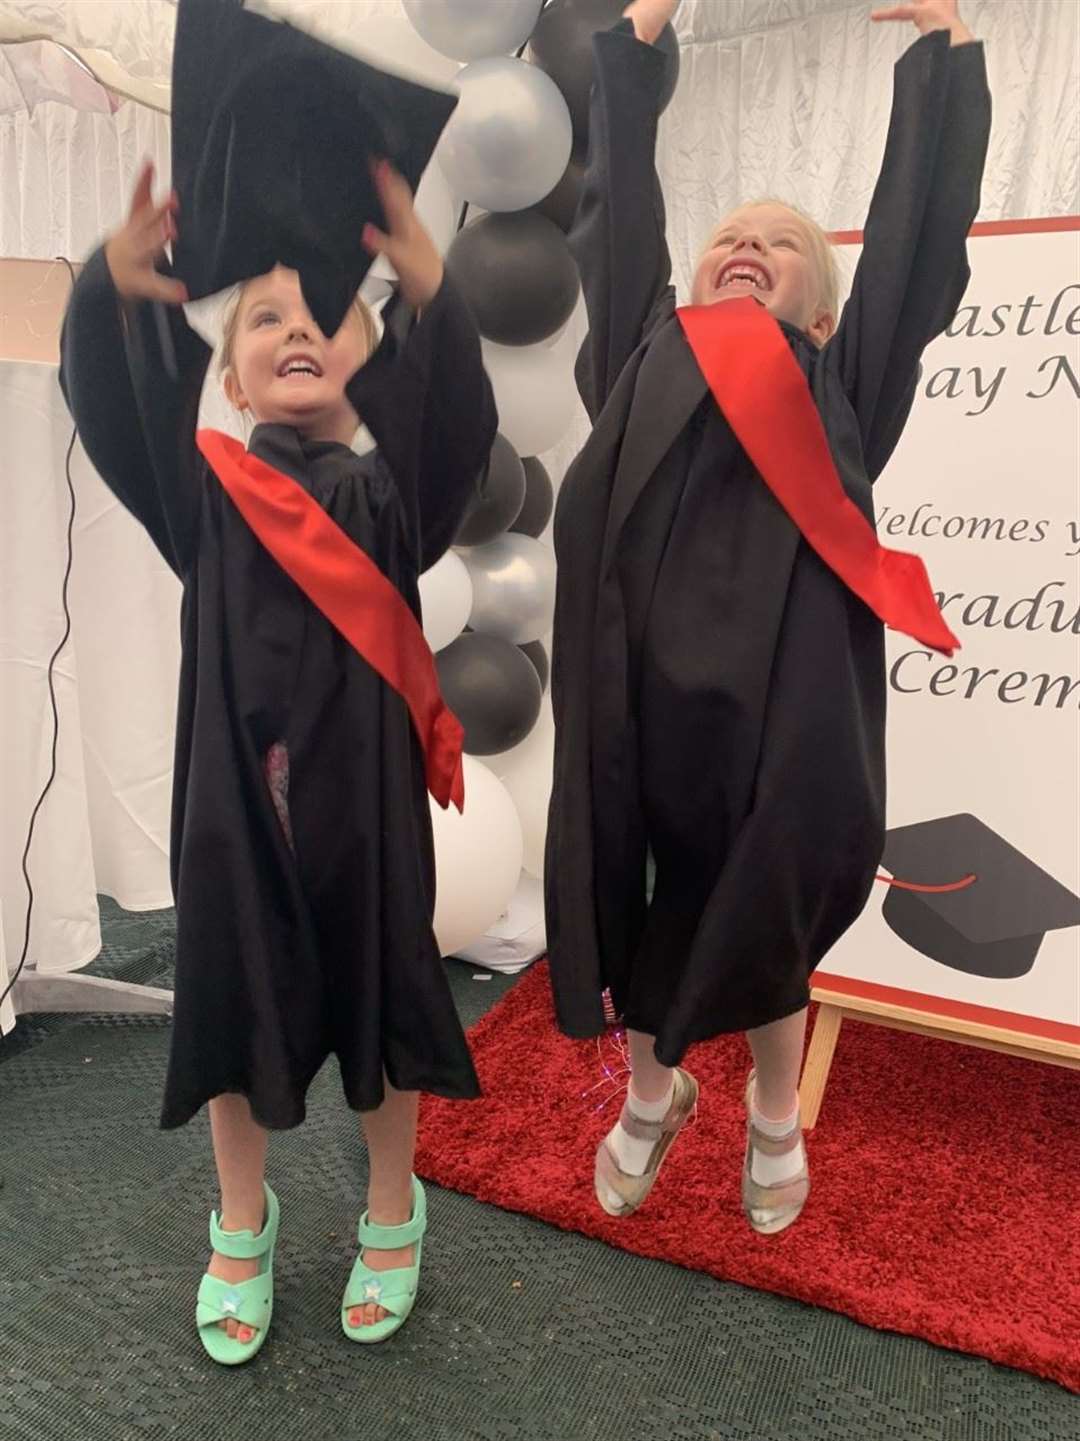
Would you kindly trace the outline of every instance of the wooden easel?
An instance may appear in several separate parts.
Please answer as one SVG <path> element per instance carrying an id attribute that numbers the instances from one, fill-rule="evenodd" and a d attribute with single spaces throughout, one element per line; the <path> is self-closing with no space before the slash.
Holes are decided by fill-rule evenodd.
<path id="1" fill-rule="evenodd" d="M 814 1129 L 819 1116 L 842 1023 L 848 1019 L 991 1050 L 1080 1071 L 1080 1045 L 1055 1034 L 1037 1035 L 971 1016 L 941 1014 L 885 998 L 848 993 L 839 977 L 823 976 L 811 990 L 811 998 L 819 1007 L 803 1071 L 800 1092 L 800 1106 L 804 1130 Z M 990 1018 L 997 1013 L 984 1012 Z"/>

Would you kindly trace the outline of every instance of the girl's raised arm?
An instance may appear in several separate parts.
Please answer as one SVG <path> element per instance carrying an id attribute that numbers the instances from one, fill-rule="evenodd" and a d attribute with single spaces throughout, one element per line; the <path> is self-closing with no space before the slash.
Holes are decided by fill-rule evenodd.
<path id="1" fill-rule="evenodd" d="M 440 255 L 414 211 L 408 184 L 385 161 L 376 167 L 376 179 L 387 220 L 388 233 L 369 226 L 364 238 L 369 250 L 388 255 L 399 275 L 403 303 L 389 310 L 383 341 L 376 353 L 354 376 L 348 388 L 349 399 L 376 441 L 410 511 L 418 548 L 418 568 L 425 571 L 448 548 L 468 505 L 477 492 L 496 432 L 497 418 L 491 386 L 483 366 L 478 332 L 466 305 L 445 273 Z M 420 313 L 411 325 L 410 310 Z"/>
<path id="2" fill-rule="evenodd" d="M 656 138 L 665 69 L 664 57 L 653 43 L 677 7 L 678 0 L 635 0 L 621 25 L 593 37 L 596 82 L 591 103 L 588 157 L 582 199 L 568 240 L 581 275 L 590 329 L 577 362 L 577 383 L 591 420 L 596 419 L 629 357 L 640 343 L 652 309 L 668 287 L 671 269 L 665 234 L 665 209 L 655 165 Z"/>
<path id="3" fill-rule="evenodd" d="M 959 18 L 955 0 L 920 0 L 875 14 L 879 19 L 913 19 L 924 34 L 896 64 L 893 108 L 882 167 L 865 226 L 864 243 L 851 294 L 828 353 L 857 414 L 868 472 L 873 480 L 882 471 L 899 437 L 913 401 L 918 362 L 926 345 L 949 324 L 960 303 L 969 278 L 965 239 L 978 211 L 991 114 L 983 52 Z"/>
<path id="4" fill-rule="evenodd" d="M 182 284 L 158 272 L 155 264 L 176 232 L 174 195 L 156 207 L 151 200 L 152 169 L 148 164 L 138 179 L 128 221 L 88 262 L 73 289 L 62 331 L 60 384 L 88 456 L 110 488 L 146 529 L 171 568 L 182 575 L 194 550 L 200 498 L 195 432 L 200 394 L 211 352 L 187 325 L 178 307 L 186 297 Z M 176 372 L 164 360 L 163 343 L 175 354 Z"/>

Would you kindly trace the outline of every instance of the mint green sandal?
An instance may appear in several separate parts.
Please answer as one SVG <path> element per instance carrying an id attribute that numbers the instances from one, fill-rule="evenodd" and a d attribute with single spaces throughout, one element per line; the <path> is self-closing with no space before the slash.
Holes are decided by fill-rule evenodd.
<path id="1" fill-rule="evenodd" d="M 379 1226 L 370 1222 L 366 1210 L 359 1221 L 358 1236 L 361 1252 L 353 1266 L 342 1304 L 341 1319 L 344 1333 L 350 1340 L 364 1344 L 376 1343 L 387 1339 L 399 1330 L 412 1311 L 418 1289 L 423 1239 L 427 1222 L 425 1191 L 414 1175 L 413 1180 L 413 1214 L 411 1220 L 399 1226 Z M 389 1250 L 402 1248 L 415 1244 L 415 1260 L 412 1266 L 377 1272 L 364 1265 L 363 1248 Z M 384 1309 L 390 1314 L 377 1323 L 355 1327 L 349 1325 L 348 1314 L 352 1309 L 370 1304 Z"/>
<path id="2" fill-rule="evenodd" d="M 221 1229 L 217 1213 L 213 1212 L 210 1219 L 210 1242 L 214 1250 L 232 1259 L 260 1259 L 260 1271 L 255 1277 L 233 1285 L 208 1274 L 203 1276 L 197 1298 L 196 1323 L 201 1341 L 210 1358 L 222 1365 L 237 1365 L 252 1359 L 259 1351 L 267 1338 L 273 1310 L 273 1263 L 279 1223 L 279 1203 L 273 1191 L 264 1183 L 266 1215 L 262 1231 L 257 1236 L 249 1230 L 231 1232 Z M 246 1343 L 228 1335 L 220 1323 L 229 1319 L 255 1329 L 254 1339 Z"/>

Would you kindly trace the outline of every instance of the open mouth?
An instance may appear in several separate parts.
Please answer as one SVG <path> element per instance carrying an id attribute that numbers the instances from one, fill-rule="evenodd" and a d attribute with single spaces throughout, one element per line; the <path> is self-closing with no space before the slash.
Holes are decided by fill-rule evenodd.
<path id="1" fill-rule="evenodd" d="M 279 366 L 275 373 L 278 378 L 321 378 L 323 373 L 321 368 L 312 357 L 305 355 L 295 355 L 286 358 Z"/>
<path id="2" fill-rule="evenodd" d="M 752 261 L 739 260 L 726 262 L 721 268 L 717 275 L 714 283 L 717 290 L 730 286 L 736 286 L 751 291 L 771 291 L 773 281 L 764 266 Z"/>

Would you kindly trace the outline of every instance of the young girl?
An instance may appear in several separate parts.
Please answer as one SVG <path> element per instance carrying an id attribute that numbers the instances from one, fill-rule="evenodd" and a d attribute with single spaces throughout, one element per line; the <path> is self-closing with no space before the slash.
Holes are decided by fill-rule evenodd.
<path id="1" fill-rule="evenodd" d="M 590 326 L 577 377 L 596 429 L 562 486 L 554 532 L 559 568 L 552 693 L 558 730 L 546 873 L 551 969 L 560 1024 L 570 1036 L 595 1036 L 604 1024 L 604 991 L 627 1028 L 632 1077 L 621 1119 L 597 1150 L 596 1196 L 609 1214 L 626 1217 L 644 1201 L 667 1151 L 696 1104 L 698 1084 L 679 1064 L 691 1042 L 745 1030 L 752 1054 L 742 1205 L 756 1231 L 775 1234 L 797 1219 L 810 1189 L 797 1097 L 811 971 L 864 907 L 883 846 L 885 686 L 882 619 L 951 644 L 918 562 L 877 549 L 870 487 L 892 453 L 911 405 L 922 348 L 950 322 L 968 281 L 964 238 L 977 211 L 990 115 L 982 52 L 960 20 L 955 0 L 914 0 L 874 18 L 914 21 L 923 35 L 897 65 L 890 132 L 851 297 L 837 327 L 835 270 L 824 232 L 794 209 L 771 202 L 740 207 L 719 226 L 695 272 L 691 308 L 676 314 L 654 154 L 663 57 L 652 47 L 678 0 L 636 0 L 616 30 L 594 38 L 596 73 L 586 187 L 571 240 L 584 280 Z"/>
<path id="2" fill-rule="evenodd" d="M 174 308 L 169 317 L 180 382 L 166 376 L 150 301 L 180 306 L 184 288 L 154 269 L 166 243 L 177 236 L 175 196 L 155 207 L 148 167 L 138 183 L 128 223 L 89 261 L 76 286 L 64 329 L 62 383 L 88 454 L 110 487 L 142 523 L 184 586 L 171 862 L 178 915 L 175 1014 L 161 1125 L 180 1127 L 208 1101 L 222 1209 L 211 1218 L 212 1259 L 198 1295 L 197 1326 L 207 1352 L 225 1365 L 248 1360 L 262 1346 L 270 1323 L 279 1203 L 263 1179 L 268 1133 L 303 1121 L 307 1088 L 329 1053 L 337 1055 L 347 1104 L 361 1113 L 370 1161 L 368 1205 L 358 1228 L 361 1250 L 345 1293 L 341 1321 L 350 1339 L 372 1343 L 393 1334 L 410 1312 L 417 1288 L 426 1203 L 412 1169 L 419 1090 L 466 1099 L 479 1090 L 433 936 L 434 857 L 422 751 L 406 677 L 392 685 L 373 664 L 389 634 L 430 686 L 431 658 L 418 631 L 418 576 L 447 548 L 485 464 L 497 423 L 475 329 L 418 219 L 407 184 L 384 162 L 374 172 L 390 233 L 367 227 L 362 243 L 389 256 L 401 278 L 401 298 L 374 353 L 372 319 L 358 301 L 332 339 L 319 332 L 292 271 L 279 268 L 244 285 L 225 334 L 225 387 L 231 402 L 255 422 L 248 449 L 194 429 L 209 353 Z M 323 611 L 332 552 L 345 597 L 366 612 L 372 663 Z M 362 416 L 379 448 L 360 458 L 349 447 Z"/>

